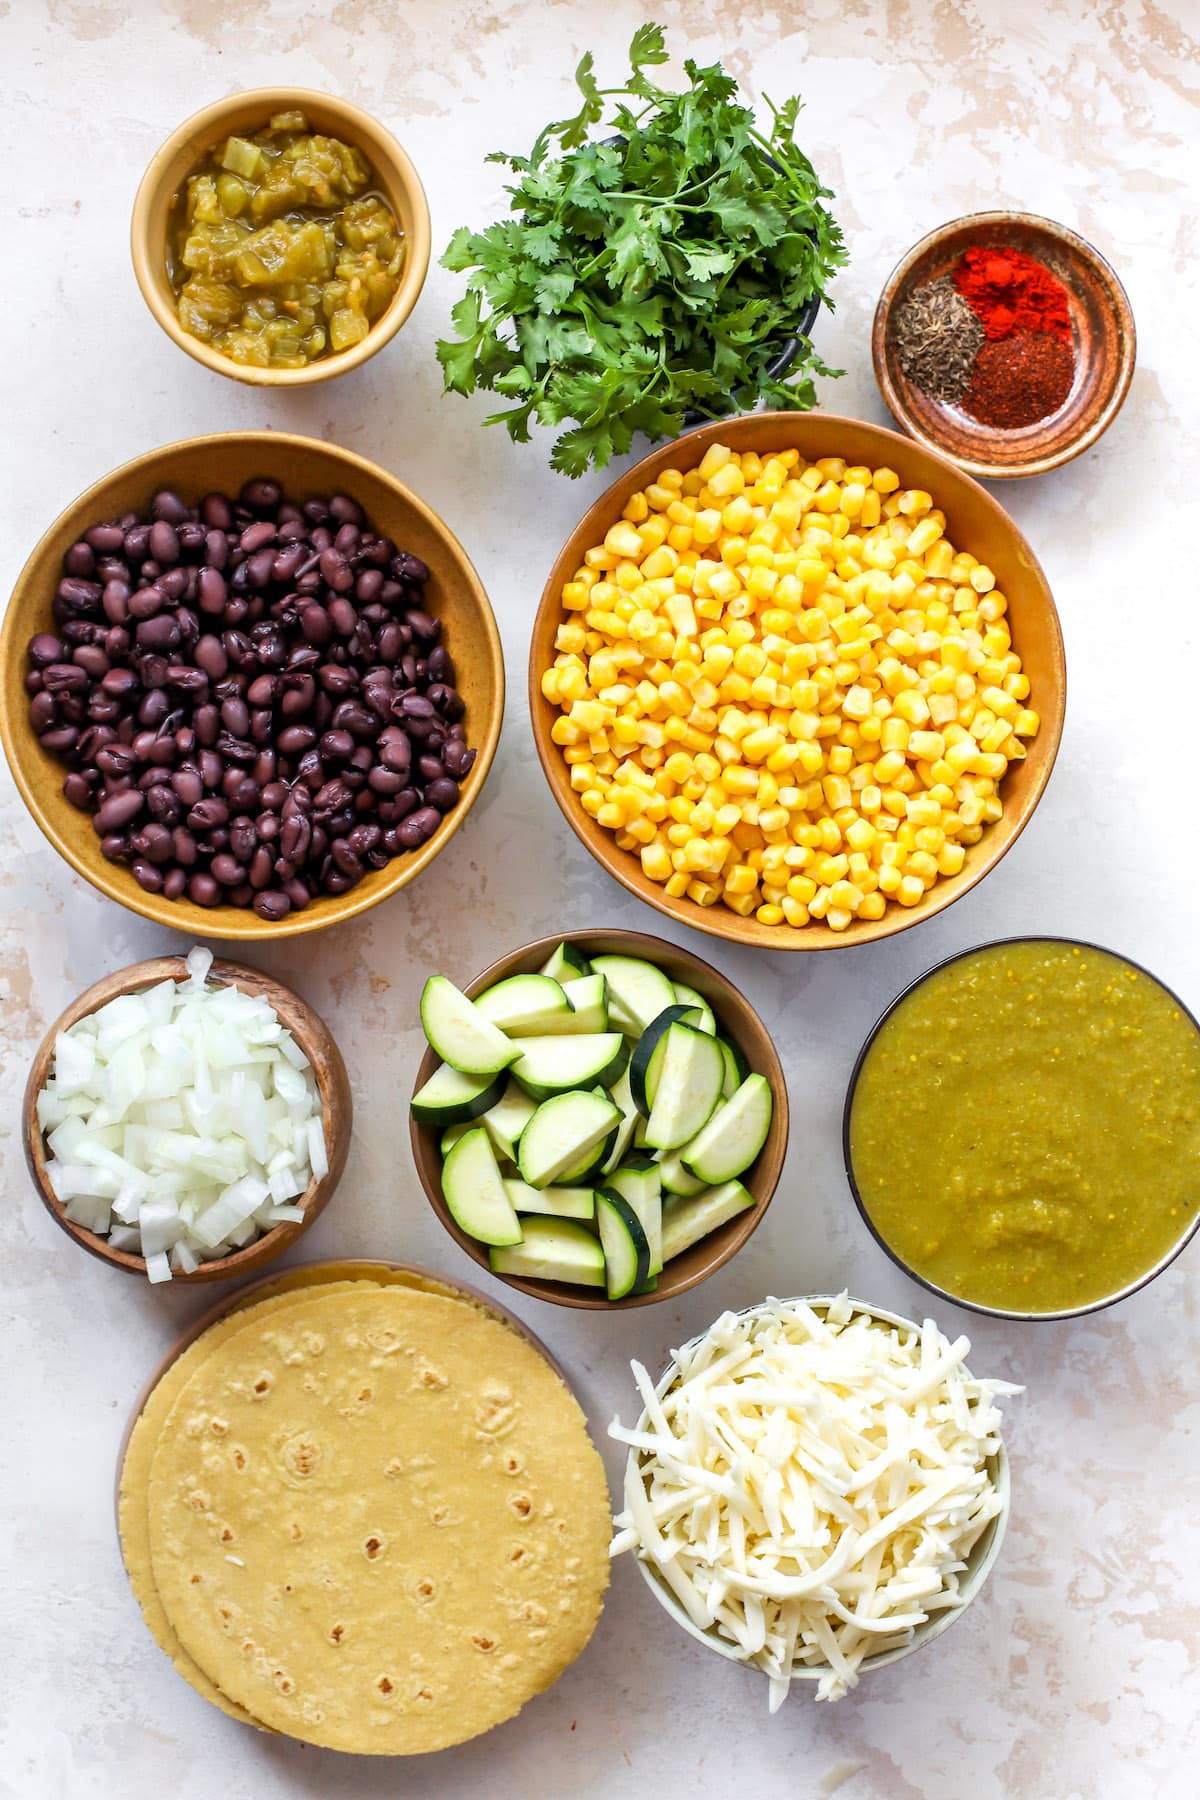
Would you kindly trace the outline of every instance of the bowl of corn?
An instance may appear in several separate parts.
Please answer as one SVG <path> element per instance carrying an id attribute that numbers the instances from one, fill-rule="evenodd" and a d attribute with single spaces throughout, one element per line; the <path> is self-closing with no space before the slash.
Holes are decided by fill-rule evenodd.
<path id="1" fill-rule="evenodd" d="M 993 497 L 936 451 L 871 424 L 827 414 L 763 413 L 715 422 L 655 451 L 609 487 L 568 538 L 545 585 L 532 635 L 528 692 L 538 758 L 571 829 L 613 877 L 661 912 L 713 935 L 774 949 L 820 950 L 882 938 L 940 912 L 991 870 L 1027 824 L 1051 773 L 1063 727 L 1066 681 L 1062 634 L 1050 588 L 1025 538 Z"/>

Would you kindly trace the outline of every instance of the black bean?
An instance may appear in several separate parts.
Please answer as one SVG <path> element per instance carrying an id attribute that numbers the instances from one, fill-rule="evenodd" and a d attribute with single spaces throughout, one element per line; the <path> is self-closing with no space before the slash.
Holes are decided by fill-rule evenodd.
<path id="1" fill-rule="evenodd" d="M 104 833 L 123 831 L 142 811 L 144 806 L 144 796 L 134 788 L 108 796 L 101 804 L 96 815 L 97 828 Z"/>
<path id="2" fill-rule="evenodd" d="M 198 582 L 198 598 L 200 610 L 204 613 L 215 617 L 224 615 L 228 597 L 228 588 L 224 577 L 215 567 L 207 567 L 200 571 Z"/>
<path id="3" fill-rule="evenodd" d="M 430 573 L 428 566 L 419 558 L 406 551 L 400 551 L 392 561 L 392 573 L 398 581 L 414 583 L 420 585 L 428 581 Z"/>
<path id="4" fill-rule="evenodd" d="M 311 826 L 307 816 L 297 813 L 283 821 L 279 836 L 279 845 L 281 856 L 297 867 L 302 865 L 307 855 L 311 842 Z"/>
<path id="5" fill-rule="evenodd" d="M 273 876 L 273 859 L 270 851 L 264 843 L 255 851 L 251 860 L 249 870 L 249 882 L 257 891 L 268 888 Z"/>
<path id="6" fill-rule="evenodd" d="M 207 567 L 217 571 L 222 571 L 228 566 L 229 556 L 229 541 L 225 530 L 216 529 L 207 531 L 205 538 L 204 559 Z"/>
<path id="7" fill-rule="evenodd" d="M 450 777 L 457 781 L 463 780 L 475 761 L 477 753 L 474 749 L 469 749 L 458 740 L 452 740 L 445 747 L 442 754 L 442 761 Z"/>
<path id="8" fill-rule="evenodd" d="M 223 886 L 230 887 L 237 885 L 244 881 L 246 872 L 244 867 L 234 856 L 227 852 L 222 852 L 212 858 L 210 865 L 211 873 Z"/>
<path id="9" fill-rule="evenodd" d="M 162 566 L 169 566 L 178 562 L 180 550 L 178 537 L 173 524 L 159 516 L 151 527 L 149 545 L 152 557 Z"/>
<path id="10" fill-rule="evenodd" d="M 90 684 L 90 680 L 87 671 L 71 662 L 52 663 L 42 671 L 42 685 L 44 690 L 52 694 L 66 694 L 86 691 Z"/>
<path id="11" fill-rule="evenodd" d="M 125 536 L 117 524 L 99 524 L 91 528 L 84 534 L 85 540 L 98 555 L 114 555 L 121 550 Z"/>
<path id="12" fill-rule="evenodd" d="M 275 525 L 270 520 L 260 520 L 246 527 L 242 532 L 239 539 L 239 548 L 248 557 L 266 546 L 274 544 L 276 535 Z"/>
<path id="13" fill-rule="evenodd" d="M 408 848 L 414 848 L 425 842 L 437 828 L 441 821 L 441 816 L 433 806 L 425 806 L 413 813 L 398 826 L 397 835 L 400 842 Z"/>
<path id="14" fill-rule="evenodd" d="M 135 634 L 135 642 L 140 650 L 160 653 L 169 652 L 177 648 L 180 642 L 180 629 L 174 618 L 162 614 L 139 622 Z"/>
<path id="15" fill-rule="evenodd" d="M 187 895 L 192 902 L 203 907 L 211 907 L 220 903 L 221 891 L 217 881 L 207 872 L 199 871 L 190 877 L 187 884 Z"/>
<path id="16" fill-rule="evenodd" d="M 221 722 L 227 731 L 240 738 L 244 738 L 248 734 L 250 725 L 250 712 L 245 702 L 239 696 L 224 699 L 221 708 Z"/>
<path id="17" fill-rule="evenodd" d="M 30 720 L 35 732 L 41 733 L 51 728 L 57 720 L 58 709 L 53 695 L 44 691 L 33 696 L 30 706 Z"/>
<path id="18" fill-rule="evenodd" d="M 90 810 L 92 799 L 92 792 L 86 777 L 80 772 L 76 771 L 67 775 L 62 784 L 62 792 L 70 804 L 82 810 Z"/>
<path id="19" fill-rule="evenodd" d="M 428 807 L 434 808 L 440 813 L 446 813 L 459 802 L 459 789 L 455 782 L 447 777 L 432 781 L 424 788 L 424 797 Z"/>
<path id="20" fill-rule="evenodd" d="M 281 715 L 286 719 L 296 719 L 309 711 L 316 696 L 316 685 L 312 676 L 304 672 L 286 674 L 282 679 L 282 689 L 279 702 Z"/>
<path id="21" fill-rule="evenodd" d="M 268 478 L 258 478 L 246 482 L 241 489 L 238 497 L 242 505 L 256 512 L 269 512 L 280 504 L 282 497 L 282 490 L 278 482 Z"/>
<path id="22" fill-rule="evenodd" d="M 162 893 L 166 899 L 173 900 L 179 899 L 184 893 L 187 883 L 187 876 L 185 870 L 181 867 L 175 867 L 167 871 L 163 879 Z"/>

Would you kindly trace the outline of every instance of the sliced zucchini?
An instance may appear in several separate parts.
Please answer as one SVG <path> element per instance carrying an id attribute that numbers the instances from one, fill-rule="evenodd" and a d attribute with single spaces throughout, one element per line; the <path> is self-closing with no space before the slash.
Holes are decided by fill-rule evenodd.
<path id="1" fill-rule="evenodd" d="M 536 1109 L 536 1103 L 514 1082 L 510 1079 L 499 1101 L 483 1115 L 480 1122 L 487 1131 L 498 1157 L 515 1162 L 519 1140 L 525 1127 Z"/>
<path id="2" fill-rule="evenodd" d="M 622 1113 L 621 1121 L 614 1134 L 614 1142 L 600 1173 L 606 1173 L 620 1164 L 630 1146 L 636 1125 L 641 1116 L 633 1101 L 630 1085 L 630 1069 L 628 1065 L 609 1091 L 609 1096 Z"/>
<path id="3" fill-rule="evenodd" d="M 560 983 L 564 983 L 586 975 L 591 972 L 591 966 L 584 954 L 572 943 L 563 940 L 538 972 Z"/>
<path id="4" fill-rule="evenodd" d="M 689 1023 L 699 1029 L 699 1010 L 689 1005 L 672 1004 L 655 1018 L 638 1039 L 631 1052 L 630 1065 L 631 1092 L 638 1109 L 647 1118 L 651 1112 L 663 1055 L 666 1035 L 671 1025 L 677 1023 Z"/>
<path id="5" fill-rule="evenodd" d="M 675 1023 L 668 1028 L 658 1082 L 645 1136 L 647 1147 L 667 1151 L 691 1144 L 718 1106 L 725 1065 L 715 1039 L 685 1024 Z"/>
<path id="6" fill-rule="evenodd" d="M 709 1035 L 717 1036 L 717 1028 L 715 1016 L 709 1004 L 698 991 L 686 984 L 677 981 L 673 984 L 677 1003 L 697 1009 L 701 1016 L 697 1028 Z"/>
<path id="7" fill-rule="evenodd" d="M 473 1121 L 461 1121 L 447 1127 L 442 1134 L 439 1147 L 441 1155 L 445 1157 L 456 1142 L 469 1130 L 473 1128 Z"/>
<path id="8" fill-rule="evenodd" d="M 596 1194 L 596 1215 L 605 1264 L 607 1297 L 611 1300 L 621 1299 L 630 1293 L 649 1277 L 650 1250 L 646 1235 L 635 1211 L 623 1197 L 611 1189 L 599 1189 Z"/>
<path id="9" fill-rule="evenodd" d="M 658 1163 L 664 1195 L 691 1196 L 704 1191 L 706 1184 L 690 1174 L 684 1167 L 677 1152 L 661 1157 Z"/>
<path id="10" fill-rule="evenodd" d="M 521 1226 L 504 1186 L 504 1181 L 487 1133 L 482 1126 L 475 1126 L 454 1144 L 447 1155 L 442 1170 L 442 1190 L 449 1212 L 461 1229 L 477 1240 L 490 1245 L 507 1246 L 518 1244 L 522 1238 Z"/>
<path id="11" fill-rule="evenodd" d="M 695 1138 L 688 1142 L 680 1152 L 680 1160 L 689 1172 L 713 1186 L 726 1183 L 749 1167 L 761 1151 L 769 1132 L 773 1111 L 773 1099 L 769 1083 L 761 1074 L 752 1074 L 746 1078 L 732 1097 L 721 1104 Z"/>
<path id="12" fill-rule="evenodd" d="M 739 1047 L 730 1040 L 719 1037 L 717 1041 L 725 1063 L 725 1076 L 722 1088 L 722 1099 L 729 1099 L 750 1073 L 749 1064 Z"/>
<path id="13" fill-rule="evenodd" d="M 442 1059 L 464 1074 L 496 1074 L 508 1067 L 521 1053 L 520 1049 L 483 1015 L 471 1000 L 444 976 L 432 976 L 425 982 L 420 1004 L 421 1021 L 428 1043 Z"/>
<path id="14" fill-rule="evenodd" d="M 414 1096 L 411 1103 L 412 1113 L 419 1123 L 443 1127 L 461 1122 L 474 1120 L 494 1106 L 504 1093 L 506 1082 L 505 1074 L 466 1075 L 444 1062 Z"/>
<path id="15" fill-rule="evenodd" d="M 512 976 L 494 985 L 478 996 L 474 1003 L 480 1013 L 504 1033 L 515 1036 L 526 1036 L 564 1029 L 563 1021 L 571 1018 L 573 1007 L 563 988 L 558 982 L 539 974 L 526 973 Z"/>
<path id="16" fill-rule="evenodd" d="M 650 1255 L 648 1276 L 656 1276 L 662 1269 L 662 1184 L 658 1164 L 650 1157 L 640 1156 L 628 1159 L 605 1180 L 605 1187 L 625 1199 L 637 1215 L 647 1239 Z"/>
<path id="17" fill-rule="evenodd" d="M 525 1129 L 518 1147 L 518 1165 L 521 1177 L 533 1187 L 544 1188 L 566 1177 L 569 1185 L 577 1181 L 579 1165 L 601 1146 L 619 1122 L 619 1111 L 606 1096 L 592 1092 L 569 1092 L 550 1097 L 538 1107 Z"/>
<path id="18" fill-rule="evenodd" d="M 605 1286 L 606 1272 L 604 1252 L 597 1235 L 575 1220 L 533 1216 L 524 1220 L 524 1240 L 513 1248 L 493 1248 L 488 1259 L 493 1273 L 597 1287 Z"/>
<path id="19" fill-rule="evenodd" d="M 644 960 L 620 955 L 603 955 L 592 959 L 592 971 L 604 974 L 607 980 L 610 1014 L 621 1029 L 639 1036 L 661 1012 L 675 1002 L 675 993 L 671 982 L 661 970 Z"/>
<path id="20" fill-rule="evenodd" d="M 664 1202 L 662 1217 L 662 1252 L 664 1261 L 669 1261 L 737 1215 L 755 1204 L 753 1195 L 736 1179 L 706 1190 L 693 1197 L 670 1197 Z"/>
<path id="21" fill-rule="evenodd" d="M 617 1128 L 613 1129 L 597 1148 L 587 1153 L 575 1166 L 563 1171 L 560 1181 L 563 1186 L 592 1186 L 610 1159 L 617 1135 Z"/>
<path id="22" fill-rule="evenodd" d="M 564 1025 L 562 1029 L 574 1032 L 606 1032 L 609 1028 L 609 1014 L 607 996 L 607 981 L 602 975 L 592 974 L 564 983 L 563 990 L 573 1007 L 573 1015 L 569 1026 Z"/>
<path id="23" fill-rule="evenodd" d="M 518 1178 L 504 1180 L 505 1189 L 512 1205 L 519 1214 L 534 1214 L 581 1220 L 592 1220 L 595 1215 L 595 1195 L 592 1187 L 555 1185 L 538 1190 Z"/>
<path id="24" fill-rule="evenodd" d="M 536 1036 L 517 1040 L 513 1047 L 521 1059 L 512 1068 L 512 1075 L 528 1095 L 539 1101 L 552 1095 L 578 1089 L 612 1085 L 621 1073 L 627 1060 L 627 1047 L 619 1032 L 571 1036 Z"/>

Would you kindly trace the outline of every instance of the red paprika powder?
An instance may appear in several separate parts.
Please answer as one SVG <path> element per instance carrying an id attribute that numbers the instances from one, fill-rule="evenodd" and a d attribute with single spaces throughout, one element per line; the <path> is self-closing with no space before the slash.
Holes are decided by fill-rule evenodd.
<path id="1" fill-rule="evenodd" d="M 977 315 L 989 340 L 1003 339 L 1018 331 L 1045 332 L 1065 344 L 1071 344 L 1071 324 L 1066 290 L 1044 265 L 1017 251 L 1002 247 L 971 246 L 965 251 L 954 273 L 955 286 Z"/>

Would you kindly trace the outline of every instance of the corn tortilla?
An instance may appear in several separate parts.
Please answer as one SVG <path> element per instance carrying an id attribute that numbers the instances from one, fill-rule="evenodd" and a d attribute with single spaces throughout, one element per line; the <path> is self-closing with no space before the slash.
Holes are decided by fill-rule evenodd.
<path id="1" fill-rule="evenodd" d="M 295 1267 L 269 1283 L 253 1288 L 246 1299 L 234 1299 L 234 1311 L 218 1320 L 179 1354 L 149 1393 L 132 1428 L 121 1467 L 118 1498 L 118 1526 L 121 1549 L 130 1584 L 150 1632 L 184 1679 L 205 1699 L 239 1721 L 265 1730 L 261 1723 L 222 1694 L 182 1648 L 163 1607 L 154 1582 L 149 1543 L 148 1485 L 151 1464 L 161 1428 L 177 1397 L 199 1362 L 253 1313 L 277 1310 L 317 1286 L 326 1292 L 357 1280 L 379 1285 L 396 1285 L 441 1294 L 471 1304 L 483 1304 L 430 1276 L 370 1263 L 348 1261 Z"/>
<path id="2" fill-rule="evenodd" d="M 510 1717 L 563 1673 L 592 1635 L 608 1579 L 609 1508 L 603 1469 L 574 1398 L 533 1345 L 483 1310 L 437 1294 L 357 1282 L 339 1291 L 312 1290 L 285 1307 L 248 1312 L 194 1365 L 158 1435 L 147 1492 L 153 1582 L 181 1647 L 228 1700 L 271 1728 L 325 1747 L 367 1754 L 415 1754 L 461 1742 Z"/>

